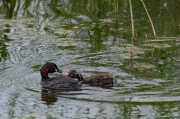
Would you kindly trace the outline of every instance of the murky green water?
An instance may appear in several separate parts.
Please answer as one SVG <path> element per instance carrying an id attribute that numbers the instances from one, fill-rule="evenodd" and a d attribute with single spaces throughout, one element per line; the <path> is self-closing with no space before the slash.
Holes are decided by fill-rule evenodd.
<path id="1" fill-rule="evenodd" d="M 45 1 L 41 0 L 29 1 L 30 0 L 23 1 L 21 0 L 17 15 L 15 15 L 9 20 L 4 18 L 5 14 L 2 1 L 0 1 L 0 95 L 0 118 L 20 118 L 24 119 L 39 118 L 43 119 L 60 118 L 120 118 L 124 119 L 133 118 L 147 119 L 162 118 L 180 118 L 180 75 L 180 40 L 172 37 L 180 37 L 180 4 L 179 0 L 167 1 L 157 1 L 159 0 L 144 1 L 153 20 L 157 36 L 162 37 L 171 37 L 159 39 L 162 42 L 147 42 L 152 39 L 153 33 L 145 11 L 141 2 L 137 0 L 133 0 L 133 8 L 135 27 L 135 34 L 136 40 L 133 45 L 131 41 L 131 25 L 128 1 L 122 0 L 115 1 L 118 6 L 118 11 L 116 13 L 114 1 L 103 0 L 53 0 Z M 86 76 L 103 72 L 109 72 L 114 74 L 119 86 L 108 89 L 99 87 L 92 87 L 84 85 L 82 91 L 72 91 L 66 92 L 62 91 L 56 92 L 48 92 L 41 90 L 39 68 L 47 61 L 55 62 L 61 70 L 66 71 L 70 69 L 76 69 L 80 71 Z M 131 51 L 133 55 L 132 60 L 130 56 Z M 18 5 L 18 1 L 14 10 Z M 59 74 L 51 74 L 54 76 Z"/>

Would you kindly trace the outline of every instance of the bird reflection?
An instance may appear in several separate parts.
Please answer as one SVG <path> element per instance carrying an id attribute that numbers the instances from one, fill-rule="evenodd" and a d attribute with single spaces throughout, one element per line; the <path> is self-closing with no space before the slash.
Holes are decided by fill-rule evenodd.
<path id="1" fill-rule="evenodd" d="M 41 94 L 41 100 L 43 101 L 48 105 L 52 104 L 56 102 L 57 102 L 58 99 L 55 94 L 48 90 L 44 89 L 42 89 Z"/>
<path id="2" fill-rule="evenodd" d="M 84 93 L 76 93 L 78 92 L 75 93 L 74 91 L 82 91 L 82 89 L 74 90 L 56 90 L 42 89 L 41 94 L 41 100 L 45 102 L 45 104 L 50 105 L 51 105 L 58 101 L 58 97 L 63 97 L 63 95 L 67 95 L 65 96 L 70 95 L 72 95 L 69 97 L 65 97 L 68 98 L 73 98 L 71 96 L 73 95 L 77 95 L 82 94 Z"/>

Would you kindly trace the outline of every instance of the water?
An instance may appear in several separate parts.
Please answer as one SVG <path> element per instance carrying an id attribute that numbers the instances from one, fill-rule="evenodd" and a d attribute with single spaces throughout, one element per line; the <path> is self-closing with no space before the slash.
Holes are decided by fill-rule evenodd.
<path id="1" fill-rule="evenodd" d="M 133 45 L 131 41 L 131 25 L 129 13 L 129 6 L 127 2 L 122 0 L 118 1 L 118 12 L 117 17 L 112 3 L 115 1 L 98 1 L 94 0 L 88 1 L 76 1 L 72 0 L 52 1 L 45 1 L 37 0 L 32 2 L 25 1 L 21 1 L 17 16 L 9 20 L 4 18 L 3 5 L 0 1 L 0 40 L 0 92 L 0 118 L 19 118 L 23 119 L 30 118 L 42 118 L 40 119 L 52 118 L 121 118 L 125 119 L 130 118 L 150 119 L 151 118 L 179 118 L 179 114 L 180 90 L 179 86 L 180 60 L 179 39 L 174 37 L 179 37 L 179 6 L 176 10 L 176 5 L 180 4 L 178 0 L 165 2 L 161 1 L 145 2 L 151 15 L 158 36 L 170 37 L 172 38 L 162 38 L 160 42 L 148 42 L 152 37 L 153 34 L 145 12 L 140 1 L 133 1 L 133 7 L 135 26 L 136 40 Z M 40 66 L 48 61 L 55 62 L 61 70 L 66 71 L 73 69 L 80 71 L 83 75 L 88 76 L 95 74 L 107 72 L 114 74 L 118 83 L 117 87 L 108 88 L 94 87 L 83 85 L 82 90 L 76 91 L 51 91 L 42 90 L 39 83 L 41 79 L 39 71 Z M 50 76 L 58 76 L 59 74 L 55 73 Z M 133 57 L 130 57 L 132 51 Z"/>

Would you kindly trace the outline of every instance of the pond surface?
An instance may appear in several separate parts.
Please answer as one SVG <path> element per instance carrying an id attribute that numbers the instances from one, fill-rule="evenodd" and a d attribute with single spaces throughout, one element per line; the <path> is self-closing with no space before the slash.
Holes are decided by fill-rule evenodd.
<path id="1" fill-rule="evenodd" d="M 156 1 L 158 0 L 145 1 L 146 6 L 152 18 L 155 28 L 158 37 L 163 37 L 154 42 L 152 29 L 141 1 L 135 0 L 132 1 L 135 29 L 135 35 L 136 39 L 134 45 L 132 42 L 131 24 L 129 8 L 129 3 L 124 0 L 112 1 L 114 0 L 83 0 L 79 1 L 75 0 L 50 0 L 46 1 L 40 0 L 30 1 L 26 0 L 20 2 L 17 14 L 8 20 L 4 18 L 5 14 L 3 3 L 0 0 L 0 82 L 0 118 L 17 118 L 28 119 L 39 118 L 43 119 L 66 118 L 109 118 L 126 119 L 131 118 L 135 119 L 166 118 L 179 118 L 180 116 L 180 58 L 180 41 L 178 37 L 180 36 L 180 4 L 179 0 L 167 1 Z M 71 69 L 76 69 L 86 76 L 108 72 L 114 74 L 119 84 L 115 87 L 109 88 L 93 87 L 84 84 L 81 91 L 56 91 L 51 92 L 42 90 L 39 83 L 41 79 L 39 69 L 47 61 L 55 62 L 61 70 L 68 71 Z M 50 76 L 58 76 L 59 74 L 55 73 Z M 15 11 L 18 5 L 17 1 L 14 10 Z"/>

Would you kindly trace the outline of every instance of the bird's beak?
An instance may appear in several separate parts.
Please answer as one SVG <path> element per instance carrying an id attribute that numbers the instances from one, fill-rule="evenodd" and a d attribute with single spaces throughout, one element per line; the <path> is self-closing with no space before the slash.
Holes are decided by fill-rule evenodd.
<path id="1" fill-rule="evenodd" d="M 62 73 L 63 71 L 59 69 L 58 68 L 56 72 Z"/>

